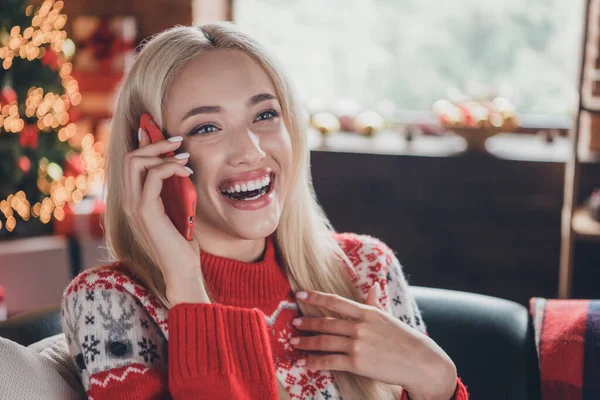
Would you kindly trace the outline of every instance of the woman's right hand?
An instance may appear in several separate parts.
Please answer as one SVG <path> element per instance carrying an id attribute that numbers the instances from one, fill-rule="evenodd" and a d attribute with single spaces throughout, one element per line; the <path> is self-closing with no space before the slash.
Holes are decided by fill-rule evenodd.
<path id="1" fill-rule="evenodd" d="M 164 180 L 175 175 L 187 178 L 193 171 L 184 165 L 189 161 L 189 153 L 180 153 L 177 158 L 161 158 L 160 155 L 175 150 L 181 146 L 181 137 L 174 137 L 151 144 L 148 133 L 139 129 L 139 148 L 125 154 L 124 163 L 124 211 L 135 231 L 136 237 L 161 270 L 166 286 L 166 296 L 172 306 L 181 303 L 209 303 L 200 265 L 200 249 L 196 240 L 188 241 L 183 237 L 166 214 L 160 195 Z"/>

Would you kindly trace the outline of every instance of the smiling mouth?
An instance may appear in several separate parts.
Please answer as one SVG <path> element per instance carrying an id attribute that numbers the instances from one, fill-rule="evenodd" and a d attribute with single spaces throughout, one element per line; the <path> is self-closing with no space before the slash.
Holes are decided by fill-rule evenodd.
<path id="1" fill-rule="evenodd" d="M 226 197 L 238 201 L 252 201 L 257 200 L 270 193 L 275 179 L 275 174 L 270 173 L 267 177 L 246 182 L 233 184 L 229 187 L 225 189 L 221 189 L 221 194 Z"/>

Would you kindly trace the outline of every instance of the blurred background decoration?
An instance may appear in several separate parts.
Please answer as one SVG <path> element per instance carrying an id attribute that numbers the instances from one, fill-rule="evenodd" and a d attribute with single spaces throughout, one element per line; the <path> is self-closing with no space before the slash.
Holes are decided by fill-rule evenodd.
<path id="1" fill-rule="evenodd" d="M 80 113 L 77 108 L 81 101 L 78 82 L 72 77 L 74 45 L 63 29 L 68 18 L 62 11 L 64 5 L 62 1 L 46 0 L 40 6 L 28 5 L 24 0 L 9 0 L 4 2 L 0 22 L 0 84 L 1 88 L 0 105 L 0 212 L 0 236 L 19 236 L 51 232 L 51 225 L 46 226 L 53 218 L 60 224 L 73 206 L 88 196 L 99 196 L 103 183 L 103 143 L 96 143 L 92 134 L 77 128 Z"/>

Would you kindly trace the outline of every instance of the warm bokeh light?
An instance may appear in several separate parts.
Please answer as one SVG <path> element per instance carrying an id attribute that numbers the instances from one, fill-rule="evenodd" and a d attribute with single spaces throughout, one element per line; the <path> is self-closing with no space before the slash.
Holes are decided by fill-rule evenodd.
<path id="1" fill-rule="evenodd" d="M 10 216 L 6 221 L 6 229 L 10 232 L 12 232 L 14 229 L 16 225 L 16 219 L 12 216 Z"/>
<path id="2" fill-rule="evenodd" d="M 104 180 L 104 147 L 102 143 L 95 143 L 94 135 L 78 133 L 76 125 L 69 121 L 69 109 L 81 103 L 81 96 L 78 82 L 71 76 L 73 65 L 69 61 L 74 55 L 75 45 L 64 30 L 68 17 L 60 12 L 64 7 L 64 1 L 45 0 L 38 9 L 32 5 L 27 6 L 24 13 L 32 19 L 31 26 L 27 27 L 14 26 L 11 30 L 9 36 L 0 48 L 0 57 L 2 68 L 7 69 L 11 68 L 15 57 L 28 60 L 43 59 L 51 51 L 56 51 L 57 65 L 48 67 L 57 68 L 65 93 L 61 95 L 49 92 L 45 92 L 43 88 L 32 86 L 27 92 L 24 102 L 25 107 L 20 110 L 16 101 L 0 105 L 0 134 L 20 133 L 25 127 L 24 117 L 38 119 L 27 123 L 36 126 L 40 131 L 57 134 L 59 140 L 64 142 L 74 137 L 81 141 L 81 160 L 82 170 L 78 175 L 65 177 L 61 166 L 43 157 L 39 160 L 36 183 L 38 188 L 46 197 L 32 206 L 23 190 L 8 196 L 0 202 L 0 229 L 14 230 L 17 223 L 14 212 L 24 220 L 37 217 L 44 224 L 49 223 L 53 216 L 58 220 L 63 220 L 65 216 L 65 208 L 81 201 L 87 194 L 98 195 L 102 189 Z"/>

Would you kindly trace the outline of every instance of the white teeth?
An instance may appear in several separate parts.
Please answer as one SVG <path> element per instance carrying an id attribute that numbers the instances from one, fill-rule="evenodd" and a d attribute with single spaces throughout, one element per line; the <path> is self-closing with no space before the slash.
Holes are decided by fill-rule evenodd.
<path id="1" fill-rule="evenodd" d="M 255 181 L 250 181 L 242 183 L 236 183 L 228 188 L 223 190 L 224 192 L 231 193 L 259 190 L 269 185 L 271 180 L 269 175 L 263 178 L 254 180 Z"/>

